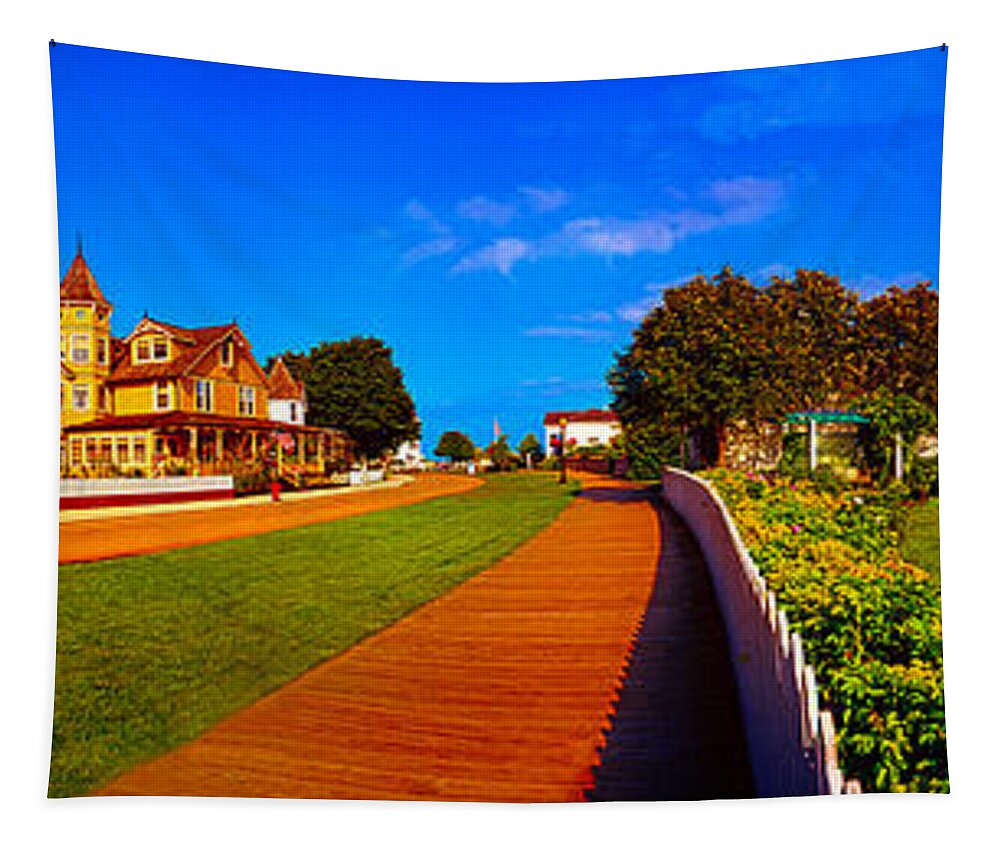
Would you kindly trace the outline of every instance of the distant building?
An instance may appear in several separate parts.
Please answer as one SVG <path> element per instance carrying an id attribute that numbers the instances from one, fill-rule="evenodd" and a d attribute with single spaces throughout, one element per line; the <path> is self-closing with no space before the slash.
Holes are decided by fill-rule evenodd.
<path id="1" fill-rule="evenodd" d="M 268 377 L 268 412 L 271 420 L 281 422 L 300 425 L 304 424 L 307 407 L 305 388 L 302 383 L 294 379 L 280 356 L 274 364 Z"/>
<path id="2" fill-rule="evenodd" d="M 423 468 L 425 459 L 422 452 L 420 439 L 404 442 L 396 451 L 392 459 L 393 464 L 404 469 L 411 470 L 418 470 Z"/>
<path id="3" fill-rule="evenodd" d="M 550 412 L 545 415 L 544 421 L 546 457 L 554 456 L 561 431 L 560 421 L 566 420 L 566 443 L 568 449 L 610 445 L 614 438 L 621 434 L 621 425 L 618 415 L 612 411 L 601 409 L 592 409 L 581 411 Z"/>

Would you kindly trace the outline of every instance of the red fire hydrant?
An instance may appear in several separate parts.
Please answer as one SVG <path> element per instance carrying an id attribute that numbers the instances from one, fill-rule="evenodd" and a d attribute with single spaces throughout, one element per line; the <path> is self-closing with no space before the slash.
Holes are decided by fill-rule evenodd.
<path id="1" fill-rule="evenodd" d="M 281 488 L 281 484 L 279 480 L 275 479 L 270 484 L 272 502 L 280 502 Z"/>

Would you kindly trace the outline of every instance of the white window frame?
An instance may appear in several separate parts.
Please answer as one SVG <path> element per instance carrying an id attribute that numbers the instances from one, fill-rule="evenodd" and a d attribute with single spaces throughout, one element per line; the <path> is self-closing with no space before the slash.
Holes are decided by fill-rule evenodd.
<path id="1" fill-rule="evenodd" d="M 135 340 L 133 347 L 133 360 L 135 364 L 148 363 L 151 359 L 151 340 L 146 337 Z M 145 355 L 142 354 L 142 348 L 145 348 Z"/>
<path id="2" fill-rule="evenodd" d="M 153 411 L 165 411 L 173 409 L 173 387 L 170 381 L 157 381 L 152 384 L 153 402 Z M 160 390 L 166 389 L 166 403 L 162 406 L 159 404 L 160 400 Z"/>
<path id="3" fill-rule="evenodd" d="M 91 407 L 90 392 L 90 385 L 81 383 L 72 385 L 71 396 L 71 402 L 72 410 L 82 412 L 89 411 Z M 82 398 L 82 405 L 80 401 Z"/>
<path id="4" fill-rule="evenodd" d="M 170 356 L 170 344 L 167 337 L 152 337 L 150 350 L 151 354 L 150 359 L 154 362 L 165 362 L 169 360 Z M 157 347 L 162 345 L 163 349 L 162 356 L 157 354 Z"/>
<path id="5" fill-rule="evenodd" d="M 214 390 L 212 381 L 205 379 L 197 379 L 195 383 L 195 406 L 197 411 L 204 412 L 212 412 L 214 403 Z"/>
<path id="6" fill-rule="evenodd" d="M 90 335 L 85 333 L 72 333 L 70 339 L 70 355 L 71 363 L 85 365 L 90 363 L 91 346 Z M 85 343 L 83 346 L 78 345 L 81 340 Z M 78 356 L 82 354 L 82 358 Z"/>
<path id="7" fill-rule="evenodd" d="M 247 416 L 254 416 L 256 409 L 256 399 L 255 388 L 251 386 L 240 385 L 238 392 L 239 401 L 238 403 L 240 415 Z"/>

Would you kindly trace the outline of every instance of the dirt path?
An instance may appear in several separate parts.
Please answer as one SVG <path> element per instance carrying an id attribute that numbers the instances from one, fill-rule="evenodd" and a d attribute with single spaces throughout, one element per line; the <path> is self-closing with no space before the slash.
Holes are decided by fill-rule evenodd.
<path id="1" fill-rule="evenodd" d="M 583 801 L 606 723 L 657 574 L 661 535 L 657 515 L 645 496 L 621 484 L 588 478 L 588 488 L 548 528 L 497 564 L 385 630 L 218 724 L 193 742 L 122 775 L 97 794 L 510 801 Z"/>
<path id="2" fill-rule="evenodd" d="M 76 521 L 60 525 L 59 563 L 93 561 L 115 557 L 146 554 L 340 519 L 346 517 L 412 504 L 439 497 L 465 492 L 481 484 L 481 480 L 473 477 L 427 474 L 418 476 L 415 482 L 400 487 L 376 489 L 304 500 L 236 505 L 231 507 L 152 514 L 147 513 Z"/>

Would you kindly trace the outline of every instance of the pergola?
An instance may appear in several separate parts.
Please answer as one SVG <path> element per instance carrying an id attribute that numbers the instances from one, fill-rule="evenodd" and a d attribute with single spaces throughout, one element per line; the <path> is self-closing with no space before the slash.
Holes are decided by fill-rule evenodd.
<path id="1" fill-rule="evenodd" d="M 818 453 L 817 426 L 821 424 L 848 424 L 859 425 L 869 423 L 869 418 L 853 411 L 829 410 L 820 410 L 818 411 L 806 411 L 796 412 L 786 415 L 785 420 L 788 424 L 799 425 L 806 424 L 808 428 L 809 442 L 809 471 L 815 470 L 818 465 Z"/>

